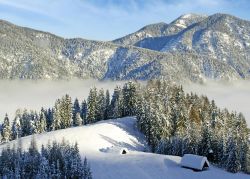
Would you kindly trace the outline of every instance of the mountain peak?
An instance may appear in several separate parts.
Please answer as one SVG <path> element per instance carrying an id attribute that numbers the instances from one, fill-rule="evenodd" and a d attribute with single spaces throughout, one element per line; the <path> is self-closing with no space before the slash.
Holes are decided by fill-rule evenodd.
<path id="1" fill-rule="evenodd" d="M 175 20 L 171 22 L 171 24 L 179 27 L 180 28 L 185 28 L 193 24 L 201 21 L 207 18 L 209 16 L 205 15 L 192 13 L 187 13 L 189 14 L 184 14 L 179 17 Z"/>
<path id="2" fill-rule="evenodd" d="M 178 19 L 180 18 L 185 19 L 190 18 L 203 17 L 209 17 L 207 15 L 201 14 L 192 13 L 189 13 L 181 15 Z"/>

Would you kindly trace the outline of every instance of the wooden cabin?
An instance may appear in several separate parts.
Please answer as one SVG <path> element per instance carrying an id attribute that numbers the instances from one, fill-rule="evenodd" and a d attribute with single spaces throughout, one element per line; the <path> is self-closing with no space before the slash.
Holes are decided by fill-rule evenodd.
<path id="1" fill-rule="evenodd" d="M 190 154 L 185 154 L 182 158 L 180 163 L 182 167 L 192 169 L 196 171 L 201 171 L 205 170 L 209 168 L 209 163 L 207 159 L 207 157 L 203 156 L 196 155 Z"/>

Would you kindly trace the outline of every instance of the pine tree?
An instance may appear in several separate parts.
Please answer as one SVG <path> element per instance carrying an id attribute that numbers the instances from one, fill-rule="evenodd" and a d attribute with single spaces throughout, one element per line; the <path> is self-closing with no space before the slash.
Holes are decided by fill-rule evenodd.
<path id="1" fill-rule="evenodd" d="M 64 129 L 69 127 L 72 126 L 72 105 L 71 98 L 70 96 L 66 94 L 61 100 L 60 110 L 61 122 L 61 128 Z"/>
<path id="2" fill-rule="evenodd" d="M 72 113 L 73 117 L 73 126 L 76 126 L 77 119 L 76 118 L 77 113 L 80 113 L 81 111 L 81 110 L 78 99 L 76 98 L 74 102 L 73 109 L 73 115 Z"/>
<path id="3" fill-rule="evenodd" d="M 46 131 L 51 131 L 52 129 L 53 119 L 53 115 L 54 111 L 52 107 L 52 109 L 50 108 L 46 110 L 45 111 L 42 107 L 41 112 L 42 113 L 44 113 L 46 118 Z"/>
<path id="4" fill-rule="evenodd" d="M 22 136 L 21 132 L 22 132 L 20 120 L 19 116 L 17 116 L 14 120 L 13 124 L 12 125 L 12 138 L 13 140 L 17 139 Z"/>
<path id="5" fill-rule="evenodd" d="M 236 141 L 231 137 L 230 137 L 228 141 L 227 147 L 226 160 L 225 162 L 226 166 L 226 170 L 233 173 L 238 173 L 236 172 L 240 171 L 240 166 L 241 168 L 240 164 L 239 153 L 238 153 Z"/>
<path id="6" fill-rule="evenodd" d="M 39 179 L 45 179 L 50 178 L 50 171 L 49 164 L 46 158 L 45 157 L 41 157 L 41 161 L 39 166 L 38 171 L 36 175 L 36 178 Z"/>
<path id="7" fill-rule="evenodd" d="M 83 178 L 86 179 L 92 179 L 92 175 L 89 164 L 88 163 L 86 156 L 84 159 L 83 170 Z"/>
<path id="8" fill-rule="evenodd" d="M 75 125 L 77 126 L 81 126 L 83 121 L 80 115 L 80 113 L 77 113 L 76 116 L 76 120 Z"/>
<path id="9" fill-rule="evenodd" d="M 123 87 L 122 94 L 123 92 L 123 104 L 125 107 L 123 111 L 123 116 L 130 116 L 135 115 L 135 111 L 137 103 L 137 97 L 136 84 L 130 81 L 131 82 L 126 83 Z"/>
<path id="10" fill-rule="evenodd" d="M 86 124 L 92 123 L 96 121 L 97 105 L 97 90 L 94 86 L 94 88 L 90 89 L 90 92 L 88 97 L 87 106 L 87 111 Z"/>
<path id="11" fill-rule="evenodd" d="M 29 130 L 30 130 L 28 135 L 36 134 L 39 132 L 37 131 L 39 124 L 40 126 L 40 122 L 36 119 L 34 121 L 34 118 L 31 118 L 30 122 L 29 120 Z"/>
<path id="12" fill-rule="evenodd" d="M 96 100 L 97 101 L 96 108 L 96 115 L 95 119 L 99 121 L 102 120 L 104 120 L 106 102 L 105 98 L 104 91 L 102 88 L 101 90 L 99 90 Z"/>
<path id="13" fill-rule="evenodd" d="M 4 119 L 4 122 L 3 122 L 1 134 L 2 134 L 2 140 L 3 142 L 7 142 L 11 140 L 11 135 L 12 137 L 11 130 L 9 119 L 7 113 Z"/>
<path id="14" fill-rule="evenodd" d="M 45 115 L 42 111 L 39 116 L 41 116 L 39 118 L 39 122 L 40 124 L 38 130 L 39 128 L 38 133 L 41 133 L 46 132 L 47 128 L 47 125 L 46 120 L 47 122 L 46 117 Z"/>
<path id="15" fill-rule="evenodd" d="M 209 154 L 213 152 L 212 147 L 212 139 L 211 137 L 212 133 L 211 135 L 210 124 L 205 122 L 204 123 L 202 128 L 202 132 L 201 141 L 199 143 L 199 154 L 205 156 L 206 156 L 210 159 L 208 156 L 209 156 Z"/>
<path id="16" fill-rule="evenodd" d="M 121 89 L 118 85 L 114 90 L 114 91 L 111 102 L 110 107 L 113 110 L 110 110 L 110 114 L 109 115 L 111 118 L 115 118 L 122 117 L 124 109 L 123 102 L 123 97 Z"/>
<path id="17" fill-rule="evenodd" d="M 85 100 L 84 99 L 81 105 L 81 109 L 80 116 L 83 120 L 83 125 L 86 125 L 87 124 L 86 120 L 87 112 L 87 104 Z"/>
<path id="18" fill-rule="evenodd" d="M 58 100 L 56 100 L 55 105 L 53 111 L 53 119 L 52 126 L 52 130 L 56 130 L 61 129 L 61 120 L 62 122 L 61 115 L 61 106 L 60 108 L 61 104 L 61 102 L 58 98 Z"/>
<path id="19" fill-rule="evenodd" d="M 50 168 L 51 174 L 51 178 L 55 179 L 59 179 L 63 176 L 61 176 L 61 172 L 59 168 L 59 161 L 55 161 L 57 162 L 53 162 Z"/>
<path id="20" fill-rule="evenodd" d="M 249 174 L 250 174 L 250 144 L 248 144 L 248 149 L 246 155 L 246 171 L 245 172 Z"/>
<path id="21" fill-rule="evenodd" d="M 30 145 L 26 158 L 25 172 L 26 172 L 28 178 L 35 178 L 35 177 L 37 174 L 40 162 L 40 154 L 38 150 L 36 141 L 34 137 L 34 135 L 31 141 Z"/>
<path id="22" fill-rule="evenodd" d="M 249 142 L 248 140 L 249 138 L 247 124 L 245 119 L 242 113 L 239 113 L 239 115 L 236 115 L 235 127 L 236 133 L 236 137 L 238 146 L 239 154 L 239 158 L 241 166 L 241 170 L 243 171 L 247 171 L 247 161 L 248 143 Z"/>
<path id="23" fill-rule="evenodd" d="M 70 178 L 82 178 L 84 174 L 84 169 L 81 162 L 81 158 L 79 153 L 78 144 L 76 143 L 74 147 L 74 148 L 70 149 L 72 150 L 71 156 L 70 167 Z"/>
<path id="24" fill-rule="evenodd" d="M 109 90 L 106 90 L 105 101 L 105 107 L 104 118 L 105 120 L 109 118 L 110 104 L 110 95 Z"/>

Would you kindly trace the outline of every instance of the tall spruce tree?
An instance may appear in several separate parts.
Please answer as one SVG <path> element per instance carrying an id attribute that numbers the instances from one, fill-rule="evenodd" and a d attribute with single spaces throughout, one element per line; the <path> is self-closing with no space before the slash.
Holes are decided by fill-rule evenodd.
<path id="1" fill-rule="evenodd" d="M 105 118 L 105 113 L 106 101 L 104 91 L 102 88 L 101 90 L 99 90 L 96 100 L 97 104 L 96 102 L 96 115 L 95 119 L 99 121 L 102 120 L 106 119 Z"/>
<path id="2" fill-rule="evenodd" d="M 114 91 L 111 101 L 110 108 L 111 108 L 110 112 L 109 117 L 114 118 L 122 117 L 124 108 L 123 99 L 123 95 L 120 87 L 119 86 L 115 86 L 117 87 L 114 90 Z"/>
<path id="3" fill-rule="evenodd" d="M 11 140 L 12 133 L 11 135 L 11 129 L 9 119 L 7 114 L 6 113 L 2 127 L 2 132 L 1 130 L 2 138 L 2 142 L 7 142 Z"/>
<path id="4" fill-rule="evenodd" d="M 80 105 L 78 99 L 76 98 L 73 105 L 73 117 L 72 115 L 73 121 L 73 126 L 76 126 L 76 121 L 77 123 L 76 119 L 77 121 L 76 117 L 77 113 L 80 113 L 81 111 Z"/>
<path id="5" fill-rule="evenodd" d="M 61 100 L 60 110 L 61 122 L 61 128 L 64 129 L 69 127 L 72 126 L 72 103 L 71 98 L 67 93 Z"/>
<path id="6" fill-rule="evenodd" d="M 238 173 L 236 172 L 240 171 L 241 166 L 240 165 L 240 159 L 239 154 L 237 148 L 237 144 L 234 138 L 233 140 L 233 137 L 229 137 L 228 143 L 227 146 L 226 160 L 225 162 L 226 170 L 233 173 Z"/>
<path id="7" fill-rule="evenodd" d="M 87 113 L 86 122 L 87 124 L 92 123 L 96 121 L 97 107 L 97 90 L 95 87 L 91 89 L 90 90 L 87 103 Z"/>
<path id="8" fill-rule="evenodd" d="M 80 115 L 80 113 L 77 113 L 76 116 L 75 126 L 81 126 L 83 123 L 83 121 Z"/>
<path id="9" fill-rule="evenodd" d="M 123 103 L 124 103 L 123 105 L 125 106 L 123 110 L 123 116 L 130 116 L 135 115 L 135 111 L 137 103 L 137 91 L 136 84 L 133 82 L 132 81 L 125 83 L 125 85 L 123 87 L 122 94 L 123 92 Z"/>
<path id="10" fill-rule="evenodd" d="M 83 121 L 83 125 L 86 125 L 87 124 L 86 120 L 87 112 L 87 105 L 86 100 L 83 100 L 82 104 L 81 105 L 80 117 L 81 117 Z"/>
<path id="11" fill-rule="evenodd" d="M 16 117 L 15 118 L 12 125 L 12 138 L 13 140 L 17 139 L 22 136 L 21 132 L 22 132 L 20 120 L 20 117 L 18 116 Z"/>
<path id="12" fill-rule="evenodd" d="M 61 129 L 62 118 L 61 117 L 61 102 L 58 98 L 58 100 L 56 100 L 53 111 L 53 115 L 52 128 L 51 126 L 52 130 L 56 130 Z"/>

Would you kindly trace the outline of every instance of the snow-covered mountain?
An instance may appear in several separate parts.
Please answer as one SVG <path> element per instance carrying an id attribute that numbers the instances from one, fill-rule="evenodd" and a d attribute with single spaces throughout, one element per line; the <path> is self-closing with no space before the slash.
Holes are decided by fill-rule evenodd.
<path id="1" fill-rule="evenodd" d="M 17 26 L 5 21 L 0 21 L 0 79 L 69 79 L 76 78 L 85 79 L 87 78 L 120 80 L 129 79 L 143 79 L 162 78 L 174 81 L 187 81 L 200 82 L 207 78 L 228 80 L 249 79 L 250 75 L 249 40 L 249 22 L 227 15 L 218 14 L 208 17 L 203 15 L 187 14 L 180 17 L 170 24 L 160 23 L 147 26 L 138 31 L 123 38 L 110 42 L 93 41 L 78 38 L 72 39 L 65 39 L 52 34 L 31 29 Z"/>
<path id="2" fill-rule="evenodd" d="M 0 21 L 0 78 L 5 79 L 11 79 L 22 78 L 29 79 L 64 79 L 79 78 L 83 79 L 87 78 L 104 79 L 129 79 L 133 78 L 140 79 L 158 78 L 160 76 L 165 76 L 169 79 L 176 79 L 178 72 L 186 70 L 182 62 L 182 57 L 187 56 L 195 61 L 196 57 L 191 54 L 162 54 L 162 53 L 135 47 L 128 47 L 116 45 L 108 42 L 101 42 L 82 39 L 66 39 L 44 32 L 34 30 L 27 28 L 19 27 L 4 21 Z M 196 74 L 187 71 L 177 77 L 180 78 L 190 75 L 190 79 L 197 79 Z"/>
<path id="3" fill-rule="evenodd" d="M 198 22 L 191 25 L 185 25 L 185 23 L 178 23 L 183 25 L 184 29 L 176 34 L 171 35 L 154 37 L 150 38 L 145 38 L 135 44 L 136 46 L 164 52 L 176 51 L 181 52 L 189 52 L 200 55 L 201 61 L 203 63 L 205 76 L 213 78 L 213 70 L 211 70 L 211 63 L 207 62 L 212 58 L 219 62 L 226 64 L 236 71 L 242 78 L 249 78 L 250 72 L 250 22 L 248 21 L 242 20 L 233 16 L 224 14 L 215 14 L 204 19 Z"/>
<path id="4" fill-rule="evenodd" d="M 162 37 L 175 34 L 193 24 L 201 21 L 205 19 L 207 16 L 203 15 L 194 14 L 190 13 L 192 14 L 186 14 L 181 16 L 169 24 L 164 23 L 164 22 L 148 25 L 142 28 L 134 33 L 127 35 L 124 37 L 114 40 L 113 42 L 117 44 L 124 45 L 134 45 L 138 43 L 140 41 L 146 38 L 161 37 Z"/>
<path id="5" fill-rule="evenodd" d="M 42 144 L 47 145 L 48 140 L 61 142 L 63 138 L 72 143 L 78 143 L 80 153 L 82 157 L 87 157 L 90 164 L 94 179 L 137 179 L 141 178 L 150 179 L 184 179 L 182 178 L 191 179 L 205 178 L 238 179 L 238 178 L 245 179 L 249 178 L 248 175 L 240 173 L 235 174 L 229 173 L 221 169 L 211 166 L 209 170 L 201 172 L 194 172 L 193 170 L 182 168 L 180 164 L 181 157 L 155 154 L 146 152 L 148 147 L 145 140 L 144 136 L 139 132 L 135 126 L 136 122 L 135 118 L 129 117 L 125 118 L 103 121 L 90 125 L 54 131 L 35 135 L 34 138 L 36 139 L 37 145 L 40 148 Z M 23 149 L 28 149 L 32 136 L 20 138 Z M 17 146 L 21 142 L 16 140 L 9 142 L 10 147 L 13 145 Z M 121 155 L 119 151 L 124 148 L 128 148 L 128 153 L 125 155 Z M 6 144 L 0 145 L 0 150 L 8 146 Z"/>

